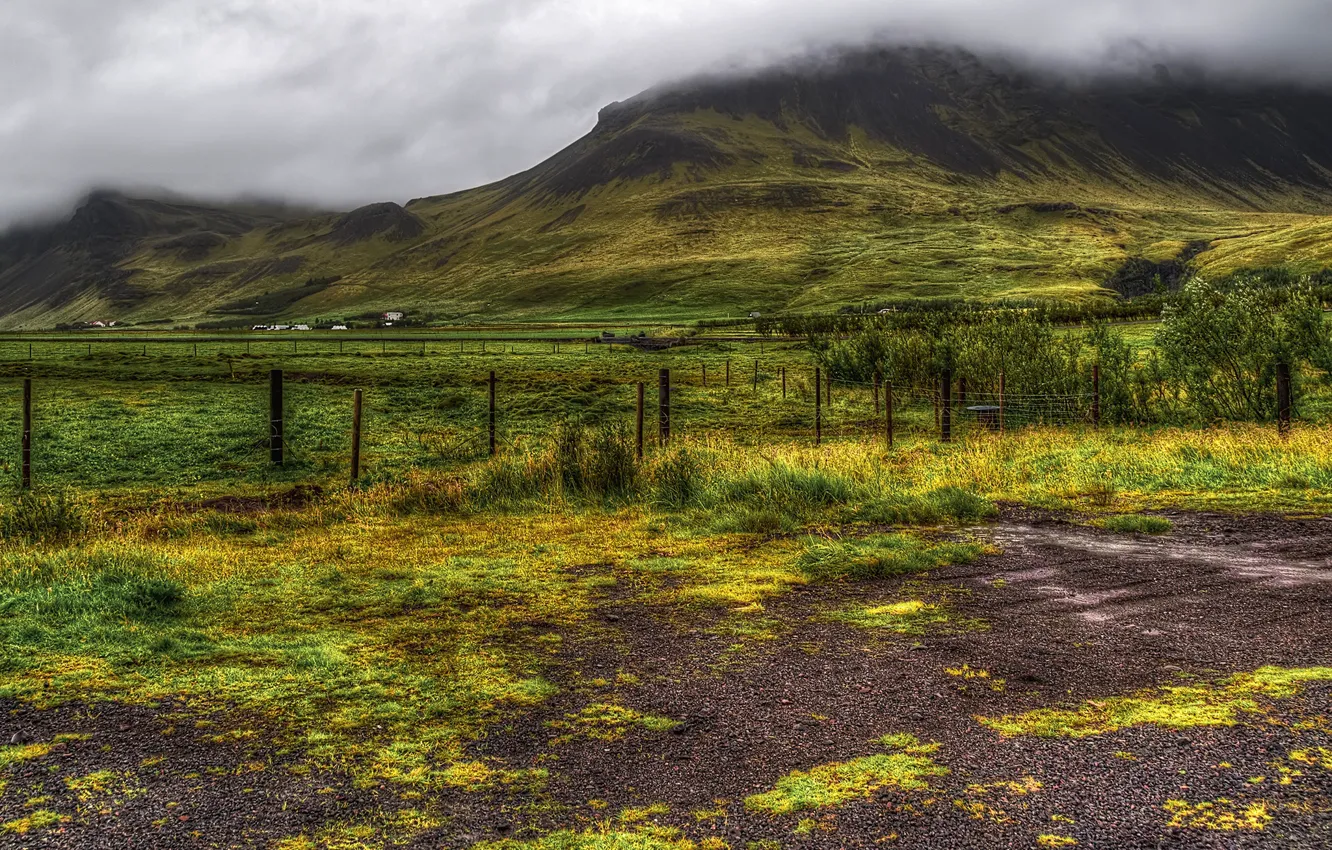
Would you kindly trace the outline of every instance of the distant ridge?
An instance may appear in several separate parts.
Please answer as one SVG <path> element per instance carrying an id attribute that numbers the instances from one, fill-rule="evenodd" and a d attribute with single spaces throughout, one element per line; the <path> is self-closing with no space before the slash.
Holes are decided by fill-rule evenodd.
<path id="1" fill-rule="evenodd" d="M 1189 263 L 1211 274 L 1264 264 L 1314 272 L 1332 262 L 1332 91 L 1207 79 L 1158 67 L 1154 75 L 1069 81 L 1004 60 L 939 47 L 857 50 L 736 78 L 709 78 L 662 86 L 602 110 L 594 131 L 533 169 L 479 189 L 321 216 L 261 204 L 226 207 L 95 192 L 64 222 L 15 230 L 0 238 L 0 325 L 34 327 L 98 318 L 244 323 L 253 318 L 342 316 L 400 305 L 442 318 L 574 318 L 621 316 L 676 318 L 761 311 L 831 309 L 868 300 L 956 295 L 1072 298 L 1111 297 L 1103 285 L 1134 263 Z"/>

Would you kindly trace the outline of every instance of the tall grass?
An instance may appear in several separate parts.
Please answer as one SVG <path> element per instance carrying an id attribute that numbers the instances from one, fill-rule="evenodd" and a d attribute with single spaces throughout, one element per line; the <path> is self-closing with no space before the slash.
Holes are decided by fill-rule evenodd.
<path id="1" fill-rule="evenodd" d="M 30 542 L 53 542 L 69 539 L 85 532 L 89 524 L 89 517 L 83 505 L 67 493 L 62 491 L 54 494 L 26 492 L 0 510 L 0 539 Z"/>

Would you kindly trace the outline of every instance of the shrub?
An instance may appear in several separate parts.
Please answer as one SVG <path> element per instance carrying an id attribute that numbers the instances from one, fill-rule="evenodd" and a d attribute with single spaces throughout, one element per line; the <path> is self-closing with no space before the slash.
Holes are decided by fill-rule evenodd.
<path id="1" fill-rule="evenodd" d="M 1315 358 L 1326 345 L 1321 302 L 1309 286 L 1302 285 L 1290 291 L 1275 292 L 1241 279 L 1219 287 L 1197 278 L 1186 285 L 1177 300 L 1164 311 L 1156 342 L 1167 371 L 1184 388 L 1187 401 L 1201 419 L 1263 420 L 1276 414 L 1275 373 L 1277 364 L 1283 360 L 1298 374 L 1298 366 Z"/>
<path id="2" fill-rule="evenodd" d="M 24 494 L 15 502 L 0 512 L 0 536 L 7 540 L 16 539 L 32 542 L 49 542 L 67 539 L 83 534 L 88 528 L 88 518 L 83 506 L 65 493 L 39 494 L 29 492 Z"/>

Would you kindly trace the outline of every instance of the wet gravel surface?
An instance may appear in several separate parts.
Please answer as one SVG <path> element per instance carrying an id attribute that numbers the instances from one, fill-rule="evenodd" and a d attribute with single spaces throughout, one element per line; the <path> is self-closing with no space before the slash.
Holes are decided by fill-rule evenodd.
<path id="1" fill-rule="evenodd" d="M 550 675 L 563 691 L 539 711 L 516 717 L 473 747 L 475 757 L 551 771 L 543 795 L 453 794 L 439 802 L 443 824 L 416 837 L 413 846 L 453 848 L 560 827 L 591 826 L 629 808 L 665 803 L 670 812 L 649 817 L 696 840 L 716 835 L 734 848 L 1026 848 L 1044 846 L 1123 848 L 1332 847 L 1332 769 L 1290 760 L 1293 751 L 1332 747 L 1332 686 L 1316 684 L 1231 726 L 1174 731 L 1148 726 L 1083 738 L 1003 738 L 976 720 L 1228 675 L 1270 665 L 1302 667 L 1332 664 L 1332 521 L 1198 515 L 1173 515 L 1174 531 L 1160 538 L 1109 533 L 1041 512 L 1007 508 L 999 524 L 969 533 L 1003 552 L 919 578 L 804 590 L 766 603 L 776 640 L 757 640 L 728 634 L 725 619 L 639 606 L 609 595 L 589 629 L 569 638 Z M 25 814 L 25 799 L 49 795 L 48 808 L 71 816 L 58 832 L 0 833 L 0 847 L 260 847 L 327 822 L 406 804 L 352 789 L 342 776 L 301 776 L 255 741 L 217 743 L 170 707 L 37 710 L 0 702 L 0 732 L 48 742 L 58 733 L 90 733 L 88 740 L 60 744 L 50 756 L 0 769 L 10 786 L 0 798 L 0 824 Z M 790 772 L 876 753 L 874 738 L 903 731 L 940 746 L 933 759 L 950 771 L 923 791 L 886 790 L 839 807 L 779 817 L 745 810 L 743 801 Z M 917 635 L 873 634 L 826 618 L 831 608 L 905 598 L 946 599 L 956 624 Z M 595 702 L 612 701 L 684 722 L 672 732 L 631 731 L 614 741 L 580 737 L 560 743 L 548 723 Z M 1272 818 L 1263 831 L 1174 828 L 1163 806 L 1169 801 L 1212 802 L 1231 812 L 1262 803 Z M 63 779 L 104 769 L 126 771 L 141 790 L 80 802 Z M 985 680 L 949 674 L 964 667 L 989 673 Z"/>

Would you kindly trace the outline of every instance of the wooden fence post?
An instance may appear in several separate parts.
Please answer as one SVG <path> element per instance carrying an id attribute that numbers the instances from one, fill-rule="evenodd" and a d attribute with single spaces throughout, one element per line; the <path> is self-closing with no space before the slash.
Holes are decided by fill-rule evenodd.
<path id="1" fill-rule="evenodd" d="M 822 404 L 821 369 L 816 366 L 815 377 L 815 403 L 816 407 L 815 414 L 815 442 L 816 446 L 821 445 L 822 415 Z"/>
<path id="2" fill-rule="evenodd" d="M 783 400 L 787 399 L 787 389 L 786 368 L 784 365 L 781 369 L 782 393 Z"/>
<path id="3" fill-rule="evenodd" d="M 952 370 L 944 370 L 941 385 L 942 402 L 940 407 L 941 411 L 941 436 L 942 442 L 947 443 L 951 442 L 952 434 Z"/>
<path id="4" fill-rule="evenodd" d="M 270 370 L 270 461 L 275 465 L 280 466 L 284 465 L 284 423 L 283 374 L 281 369 Z"/>
<path id="5" fill-rule="evenodd" d="M 757 392 L 759 376 L 759 361 L 760 360 L 756 359 L 754 365 L 754 369 L 753 390 Z"/>
<path id="6" fill-rule="evenodd" d="M 670 443 L 670 369 L 661 369 L 659 373 L 659 444 L 664 447 Z"/>
<path id="7" fill-rule="evenodd" d="M 497 452 L 496 443 L 496 373 L 492 370 L 489 374 L 488 384 L 489 394 L 488 414 L 489 413 L 488 429 L 489 457 L 495 457 Z"/>
<path id="8" fill-rule="evenodd" d="M 887 434 L 887 445 L 888 449 L 894 448 L 894 409 L 893 386 L 891 382 L 887 382 L 885 386 L 886 436 Z"/>
<path id="9" fill-rule="evenodd" d="M 703 362 L 702 367 L 702 384 L 703 388 L 707 388 L 707 364 Z"/>
<path id="10" fill-rule="evenodd" d="M 1100 379 L 1100 363 L 1093 364 L 1092 379 L 1093 387 L 1092 410 L 1092 419 L 1094 427 L 1099 428 L 1101 424 L 1101 402 Z"/>
<path id="11" fill-rule="evenodd" d="M 644 458 L 644 418 L 645 396 L 645 386 L 644 382 L 637 382 L 636 424 L 636 446 L 637 456 L 640 461 Z"/>
<path id="12" fill-rule="evenodd" d="M 22 413 L 21 458 L 21 486 L 24 491 L 31 489 L 31 466 L 32 408 L 32 380 L 25 378 L 23 388 Z"/>
<path id="13" fill-rule="evenodd" d="M 354 392 L 352 429 L 351 468 L 351 483 L 353 487 L 357 486 L 360 474 L 361 460 L 362 420 L 363 402 L 363 391 L 357 388 Z"/>
<path id="14" fill-rule="evenodd" d="M 1277 363 L 1276 372 L 1278 408 L 1278 421 L 1279 433 L 1283 438 L 1289 435 L 1291 427 L 1292 411 L 1292 395 L 1290 366 L 1286 363 Z"/>

